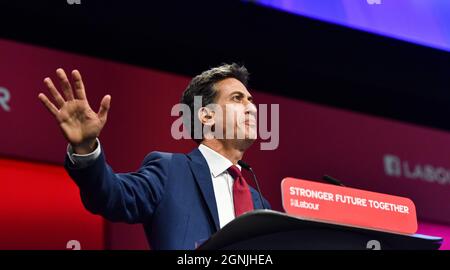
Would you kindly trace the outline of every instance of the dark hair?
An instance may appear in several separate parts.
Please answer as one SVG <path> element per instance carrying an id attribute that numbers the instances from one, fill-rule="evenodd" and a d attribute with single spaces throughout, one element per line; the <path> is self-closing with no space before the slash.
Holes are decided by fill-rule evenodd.
<path id="1" fill-rule="evenodd" d="M 188 105 L 191 113 L 190 123 L 184 121 L 185 126 L 190 131 L 191 137 L 199 144 L 201 140 L 194 138 L 194 121 L 199 121 L 197 114 L 198 112 L 194 111 L 194 96 L 202 96 L 202 107 L 215 102 L 217 95 L 217 91 L 214 87 L 216 83 L 228 78 L 234 78 L 240 81 L 243 85 L 247 87 L 249 74 L 246 68 L 235 63 L 231 64 L 223 64 L 220 66 L 209 69 L 194 77 L 189 84 L 183 93 L 181 100 L 181 103 Z M 198 127 L 202 127 L 202 125 L 198 125 Z"/>

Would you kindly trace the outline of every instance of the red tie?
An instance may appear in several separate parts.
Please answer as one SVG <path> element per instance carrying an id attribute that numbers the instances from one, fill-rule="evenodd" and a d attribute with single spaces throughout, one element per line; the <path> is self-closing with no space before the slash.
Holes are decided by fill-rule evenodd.
<path id="1" fill-rule="evenodd" d="M 247 183 L 242 175 L 240 170 L 234 165 L 230 167 L 229 166 L 228 171 L 234 179 L 233 190 L 233 195 L 235 214 L 235 218 L 245 213 L 254 209 L 252 198 L 249 187 Z"/>

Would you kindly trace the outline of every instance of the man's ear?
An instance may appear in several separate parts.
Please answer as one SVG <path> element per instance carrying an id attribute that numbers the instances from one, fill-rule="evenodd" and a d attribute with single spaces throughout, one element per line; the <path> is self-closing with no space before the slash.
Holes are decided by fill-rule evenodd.
<path id="1" fill-rule="evenodd" d="M 198 113 L 198 117 L 200 121 L 203 125 L 209 126 L 213 126 L 215 124 L 214 115 L 214 110 L 213 112 L 210 108 L 204 107 L 203 107 L 199 109 Z"/>

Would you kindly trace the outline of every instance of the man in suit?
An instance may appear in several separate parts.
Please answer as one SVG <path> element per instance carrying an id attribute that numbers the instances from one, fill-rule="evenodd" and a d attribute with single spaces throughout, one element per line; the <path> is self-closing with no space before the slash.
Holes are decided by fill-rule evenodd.
<path id="1" fill-rule="evenodd" d="M 50 78 L 45 78 L 44 82 L 55 102 L 51 102 L 42 92 L 38 97 L 55 118 L 68 142 L 65 168 L 79 187 L 82 201 L 85 207 L 93 213 L 103 215 L 107 220 L 143 224 L 149 243 L 153 249 L 193 249 L 236 217 L 248 211 L 264 208 L 257 191 L 248 186 L 237 163 L 256 138 L 256 107 L 247 88 L 248 73 L 245 67 L 234 64 L 212 68 L 193 78 L 183 94 L 181 102 L 190 108 L 190 123 L 185 123 L 194 136 L 194 121 L 199 121 L 205 132 L 195 139 L 199 146 L 188 154 L 153 152 L 147 155 L 138 171 L 131 173 L 115 173 L 106 161 L 105 154 L 98 139 L 100 132 L 105 124 L 110 106 L 111 96 L 107 95 L 102 99 L 98 113 L 94 112 L 89 105 L 80 73 L 76 70 L 72 71 L 72 85 L 63 70 L 58 68 L 56 75 L 60 79 L 63 96 L 57 89 Z M 194 112 L 194 101 L 196 96 L 201 96 L 203 106 Z M 220 108 L 227 113 L 217 113 Z M 238 117 L 226 117 L 233 114 Z M 239 132 L 245 136 L 239 137 Z M 270 205 L 265 201 L 265 206 Z"/>

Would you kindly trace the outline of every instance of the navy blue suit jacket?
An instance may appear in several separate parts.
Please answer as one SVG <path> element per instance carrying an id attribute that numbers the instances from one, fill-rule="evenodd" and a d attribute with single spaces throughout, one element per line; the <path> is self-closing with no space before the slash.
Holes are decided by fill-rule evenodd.
<path id="1" fill-rule="evenodd" d="M 147 155 L 138 171 L 130 173 L 115 173 L 106 162 L 103 148 L 101 154 L 92 164 L 85 168 L 78 168 L 73 165 L 66 154 L 65 167 L 69 174 L 79 187 L 82 201 L 85 207 L 91 212 L 102 216 L 111 221 L 143 224 L 148 241 L 153 249 L 194 249 L 196 244 L 206 240 L 220 228 L 217 208 L 210 170 L 205 159 L 199 150 L 195 149 L 189 154 L 154 152 Z M 257 192 L 251 187 L 251 192 L 255 208 L 258 209 L 263 208 Z M 266 207 L 268 202 L 264 198 Z"/>

